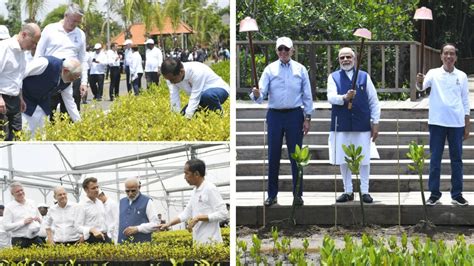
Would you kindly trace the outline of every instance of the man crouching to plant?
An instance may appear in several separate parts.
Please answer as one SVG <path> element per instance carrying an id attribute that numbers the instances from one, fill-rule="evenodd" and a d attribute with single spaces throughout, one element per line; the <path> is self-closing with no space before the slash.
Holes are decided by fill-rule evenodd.
<path id="1" fill-rule="evenodd" d="M 205 173 L 205 164 L 202 160 L 196 159 L 192 159 L 186 162 L 184 169 L 185 180 L 191 185 L 195 186 L 190 199 L 184 211 L 179 216 L 174 218 L 168 223 L 155 226 L 155 229 L 164 230 L 176 224 L 187 221 L 187 229 L 193 233 L 193 240 L 201 244 L 213 242 L 222 242 L 222 237 L 220 231 L 219 222 L 227 219 L 227 211 L 226 206 L 216 186 L 204 179 Z"/>
<path id="2" fill-rule="evenodd" d="M 222 105 L 229 96 L 229 85 L 210 68 L 205 64 L 198 62 L 189 62 L 183 63 L 176 59 L 172 58 L 168 58 L 161 64 L 161 73 L 167 81 L 170 93 L 170 101 L 172 110 L 176 112 L 181 112 L 186 118 L 191 119 L 195 112 L 200 108 L 207 108 L 213 111 L 222 110 Z M 179 94 L 180 89 L 184 91 L 189 97 L 189 101 L 187 105 L 181 109 L 181 104 Z"/>

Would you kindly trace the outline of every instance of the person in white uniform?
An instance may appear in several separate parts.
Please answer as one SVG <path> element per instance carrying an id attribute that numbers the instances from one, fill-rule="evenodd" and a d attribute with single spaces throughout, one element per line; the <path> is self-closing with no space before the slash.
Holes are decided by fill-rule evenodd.
<path id="1" fill-rule="evenodd" d="M 339 57 L 340 69 L 330 74 L 327 81 L 327 95 L 328 101 L 332 104 L 331 123 L 330 133 L 328 141 L 330 164 L 340 165 L 340 169 L 343 180 L 344 188 L 344 193 L 337 198 L 335 202 L 345 202 L 354 200 L 353 186 L 352 181 L 352 174 L 347 164 L 344 159 L 345 154 L 342 148 L 343 144 L 347 146 L 351 144 L 362 147 L 362 154 L 364 157 L 361 164 L 360 173 L 362 200 L 366 203 L 372 203 L 373 199 L 369 193 L 370 157 L 370 151 L 371 141 L 375 141 L 378 135 L 378 125 L 380 117 L 380 107 L 375 88 L 370 76 L 365 71 L 359 70 L 356 87 L 353 91 L 351 88 L 354 71 L 355 53 L 351 48 L 345 47 L 339 50 Z M 352 110 L 348 109 L 349 102 L 352 102 Z"/>
<path id="2" fill-rule="evenodd" d="M 91 60 L 90 77 L 89 83 L 95 100 L 102 101 L 103 93 L 104 81 L 106 69 L 108 62 L 108 58 L 106 53 L 102 50 L 102 46 L 99 42 L 94 45 L 94 52 L 91 54 L 91 58 L 88 60 Z"/>
<path id="3" fill-rule="evenodd" d="M 208 66 L 199 62 L 189 62 L 183 63 L 176 59 L 172 58 L 168 58 L 161 64 L 161 72 L 163 76 L 167 81 L 170 93 L 170 102 L 172 111 L 181 112 L 186 118 L 191 119 L 198 108 L 206 108 L 212 111 L 222 111 L 222 105 L 227 99 L 229 95 L 229 85 Z M 182 89 L 189 97 L 189 103 L 181 109 L 181 105 L 179 93 Z"/>
<path id="4" fill-rule="evenodd" d="M 446 140 L 448 140 L 449 150 L 449 155 L 451 166 L 451 192 L 452 204 L 464 206 L 469 204 L 462 194 L 463 190 L 463 172 L 462 149 L 463 141 L 469 137 L 470 129 L 470 110 L 468 80 L 466 74 L 455 67 L 457 59 L 457 52 L 454 44 L 448 43 L 442 46 L 440 55 L 443 66 L 429 70 L 425 77 L 421 72 L 417 76 L 417 86 L 423 89 L 431 88 L 429 99 L 429 118 L 430 150 L 431 154 L 430 161 L 430 167 L 428 187 L 431 193 L 430 197 L 425 204 L 430 205 L 435 205 L 440 204 L 441 193 L 440 188 L 441 162 Z"/>
<path id="5" fill-rule="evenodd" d="M 110 47 L 110 50 L 107 51 L 108 63 L 110 71 L 110 76 L 109 97 L 112 102 L 116 97 L 120 96 L 119 95 L 120 77 L 120 63 L 121 57 L 122 56 L 117 53 L 117 45 L 116 43 L 112 43 Z"/>
<path id="6" fill-rule="evenodd" d="M 35 57 L 48 56 L 53 56 L 62 59 L 73 57 L 80 61 L 82 65 L 82 72 L 80 88 L 75 94 L 78 101 L 80 101 L 80 97 L 87 89 L 88 78 L 87 73 L 88 67 L 86 53 L 86 38 L 84 32 L 77 26 L 81 23 L 84 12 L 77 3 L 73 3 L 68 6 L 64 15 L 64 19 L 58 22 L 47 25 L 43 30 L 35 52 Z M 80 120 L 80 114 L 73 95 L 73 87 L 71 83 L 65 90 L 52 97 L 51 108 L 52 112 L 56 111 L 57 106 L 61 98 L 71 119 L 75 122 Z"/>
<path id="7" fill-rule="evenodd" d="M 63 186 L 59 186 L 54 189 L 54 198 L 57 202 L 57 204 L 51 207 L 45 220 L 47 236 L 47 242 L 52 245 L 57 244 L 71 245 L 85 241 L 84 240 L 82 235 L 79 231 L 78 222 L 76 218 L 78 211 L 78 205 L 68 201 L 67 193 Z"/>
<path id="8" fill-rule="evenodd" d="M 205 175 L 206 167 L 204 161 L 197 159 L 191 159 L 185 163 L 184 169 L 185 179 L 190 185 L 195 186 L 190 199 L 183 212 L 182 212 L 168 223 L 155 226 L 160 230 L 165 230 L 178 223 L 187 222 L 187 229 L 192 232 L 194 241 L 201 244 L 216 242 L 222 242 L 222 238 L 219 225 L 219 222 L 224 221 L 227 217 L 228 212 L 225 204 L 216 186 L 205 180 Z"/>
<path id="9" fill-rule="evenodd" d="M 18 182 L 14 182 L 10 184 L 10 191 L 14 199 L 14 200 L 6 204 L 4 213 L 3 224 L 5 231 L 11 234 L 12 240 L 12 246 L 17 246 L 21 248 L 27 248 L 33 245 L 41 245 L 44 243 L 38 235 L 40 228 L 40 223 L 42 222 L 41 215 L 38 210 L 34 201 L 25 198 L 25 193 L 22 184 Z"/>
<path id="10" fill-rule="evenodd" d="M 99 191 L 98 199 L 104 204 L 104 206 L 106 214 L 106 219 L 108 230 L 107 234 L 110 236 L 112 240 L 116 243 L 118 238 L 116 224 L 119 218 L 119 211 L 117 202 L 107 196 L 104 191 L 100 190 Z"/>
<path id="11" fill-rule="evenodd" d="M 6 232 L 4 228 L 3 223 L 4 205 L 0 205 L 0 249 L 5 248 L 11 247 L 11 236 L 9 232 Z"/>
<path id="12" fill-rule="evenodd" d="M 145 72 L 145 76 L 147 83 L 147 87 L 150 87 L 151 84 L 159 85 L 160 68 L 163 61 L 162 51 L 154 45 L 154 39 L 148 39 L 145 43 L 147 49 L 146 50 Z"/>
<path id="13" fill-rule="evenodd" d="M 139 90 L 142 86 L 141 85 L 141 81 L 143 74 L 142 58 L 139 52 L 138 51 L 138 46 L 133 46 L 132 49 L 131 59 L 129 68 L 130 70 L 130 80 L 133 89 L 134 95 L 139 95 Z"/>

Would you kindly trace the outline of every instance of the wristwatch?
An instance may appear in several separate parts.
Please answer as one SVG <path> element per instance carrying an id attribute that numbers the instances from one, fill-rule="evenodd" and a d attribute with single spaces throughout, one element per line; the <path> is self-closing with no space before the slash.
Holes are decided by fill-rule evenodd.
<path id="1" fill-rule="evenodd" d="M 307 121 L 311 121 L 311 115 L 307 114 L 305 116 L 305 120 Z"/>

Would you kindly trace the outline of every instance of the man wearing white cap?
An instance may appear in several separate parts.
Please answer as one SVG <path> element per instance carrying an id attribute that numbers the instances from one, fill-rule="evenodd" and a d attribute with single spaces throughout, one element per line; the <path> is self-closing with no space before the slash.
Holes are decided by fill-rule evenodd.
<path id="1" fill-rule="evenodd" d="M 102 101 L 103 93 L 103 89 L 106 66 L 108 63 L 108 59 L 106 53 L 102 50 L 102 46 L 99 42 L 94 45 L 94 51 L 90 60 L 92 61 L 91 65 L 90 74 L 90 80 L 89 80 L 92 93 L 93 93 L 94 99 L 98 101 Z"/>
<path id="2" fill-rule="evenodd" d="M 158 85 L 159 83 L 160 68 L 163 61 L 162 51 L 154 45 L 154 39 L 148 39 L 145 43 L 147 48 L 146 53 L 145 72 L 145 76 L 147 83 L 147 88 L 152 84 Z"/>
<path id="3" fill-rule="evenodd" d="M 130 66 L 132 59 L 132 55 L 133 51 L 132 51 L 131 47 L 133 43 L 130 39 L 128 39 L 123 43 L 124 47 L 124 66 L 126 78 L 126 84 L 128 93 L 130 93 L 132 89 L 132 87 L 130 79 Z"/>
<path id="4" fill-rule="evenodd" d="M 4 134 L 0 139 L 13 140 L 15 131 L 21 131 L 22 126 L 21 113 L 25 108 L 25 104 L 21 96 L 21 89 L 27 63 L 24 51 L 30 50 L 34 49 L 41 35 L 41 31 L 38 25 L 33 23 L 24 24 L 18 35 L 0 42 L 0 135 Z"/>
<path id="5" fill-rule="evenodd" d="M 3 223 L 5 231 L 11 233 L 13 246 L 18 246 L 22 248 L 27 248 L 34 244 L 39 245 L 44 243 L 40 237 L 37 236 L 40 229 L 41 215 L 36 207 L 36 204 L 31 200 L 25 198 L 25 193 L 22 184 L 18 182 L 14 182 L 10 184 L 10 191 L 14 199 L 14 200 L 5 205 L 5 209 Z"/>
<path id="6" fill-rule="evenodd" d="M 40 229 L 38 233 L 38 236 L 43 240 L 41 241 L 46 242 L 47 233 L 46 230 L 46 225 L 45 220 L 47 216 L 49 207 L 47 204 L 39 204 L 38 207 L 38 209 L 42 217 L 42 220 Z"/>
<path id="7" fill-rule="evenodd" d="M 2 40 L 9 39 L 10 37 L 9 31 L 7 27 L 4 25 L 0 25 L 0 40 Z"/>
<path id="8" fill-rule="evenodd" d="M 62 59 L 73 57 L 79 60 L 82 64 L 82 72 L 80 84 L 76 83 L 79 87 L 72 84 L 58 94 L 52 95 L 51 107 L 51 111 L 55 113 L 58 103 L 65 107 L 73 122 L 80 120 L 79 108 L 81 96 L 87 89 L 88 78 L 87 73 L 88 67 L 86 53 L 86 38 L 84 32 L 77 26 L 81 23 L 84 12 L 77 3 L 72 3 L 67 8 L 64 15 L 64 19 L 58 22 L 47 25 L 43 30 L 35 53 L 35 57 L 48 56 L 53 56 Z"/>
<path id="9" fill-rule="evenodd" d="M 310 83 L 307 69 L 299 63 L 291 59 L 293 52 L 293 43 L 291 39 L 287 37 L 279 37 L 276 42 L 276 51 L 279 59 L 266 67 L 263 72 L 259 82 L 259 89 L 253 88 L 250 98 L 259 104 L 263 103 L 263 99 L 268 97 L 268 109 L 266 120 L 268 127 L 268 156 L 269 160 L 268 175 L 268 198 L 264 201 L 265 206 L 270 206 L 277 202 L 279 172 L 283 138 L 285 135 L 287 147 L 292 169 L 294 205 L 303 205 L 302 193 L 303 189 L 303 182 L 301 181 L 298 190 L 296 186 L 297 180 L 297 166 L 295 161 L 291 157 L 291 153 L 294 153 L 296 145 L 302 146 L 303 136 L 307 134 L 310 128 L 311 115 L 313 110 L 313 103 Z"/>
<path id="10" fill-rule="evenodd" d="M 328 101 L 332 104 L 331 121 L 331 127 L 328 141 L 330 164 L 340 165 L 341 174 L 343 178 L 344 192 L 335 200 L 340 203 L 354 200 L 352 180 L 352 174 L 345 160 L 345 154 L 342 148 L 342 144 L 348 146 L 351 144 L 362 147 L 362 154 L 365 156 L 361 163 L 360 174 L 362 198 L 361 200 L 366 203 L 372 203 L 373 200 L 369 193 L 370 155 L 370 142 L 375 140 L 378 135 L 378 124 L 380 117 L 380 107 L 376 90 L 372 81 L 367 72 L 360 70 L 358 72 L 357 85 L 354 90 L 351 89 L 354 72 L 355 53 L 350 47 L 345 47 L 339 50 L 338 58 L 339 56 L 340 69 L 330 74 L 327 81 L 327 95 Z M 353 104 L 351 111 L 348 108 L 348 104 L 351 100 Z"/>

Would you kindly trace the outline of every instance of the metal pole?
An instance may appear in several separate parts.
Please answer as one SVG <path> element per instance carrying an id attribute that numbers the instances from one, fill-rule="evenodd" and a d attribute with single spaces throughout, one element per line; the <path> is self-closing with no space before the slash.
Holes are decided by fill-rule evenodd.
<path id="1" fill-rule="evenodd" d="M 110 0 L 107 0 L 107 50 L 110 50 Z"/>

